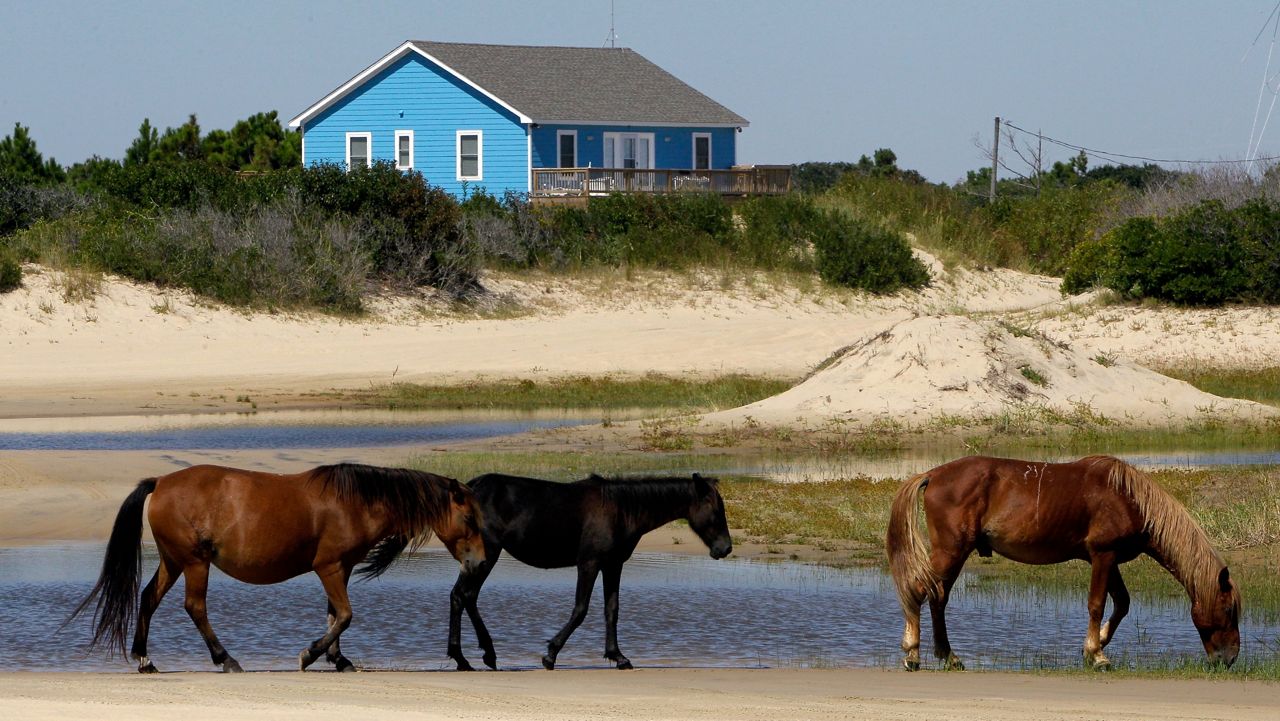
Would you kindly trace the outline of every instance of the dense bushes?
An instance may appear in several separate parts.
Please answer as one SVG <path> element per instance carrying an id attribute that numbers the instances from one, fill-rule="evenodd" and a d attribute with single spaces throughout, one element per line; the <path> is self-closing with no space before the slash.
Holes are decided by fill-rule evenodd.
<path id="1" fill-rule="evenodd" d="M 928 284 L 929 272 L 912 253 L 909 245 L 899 234 L 861 221 L 848 220 L 831 211 L 822 214 L 814 240 L 817 270 L 822 278 L 829 283 L 881 293 L 904 287 L 918 288 Z"/>
<path id="2" fill-rule="evenodd" d="M 317 307 L 339 312 L 359 311 L 369 269 L 369 254 L 351 221 L 304 209 L 294 200 L 256 207 L 248 212 L 233 212 L 206 206 L 195 210 L 179 209 L 154 217 L 134 216 L 125 221 L 121 216 L 102 210 L 35 226 L 11 240 L 15 250 L 35 259 L 53 256 L 64 262 L 111 272 L 163 286 L 182 287 L 229 304 L 276 308 Z"/>
<path id="3" fill-rule="evenodd" d="M 555 269 L 624 264 L 645 267 L 668 268 L 715 265 L 767 270 L 817 271 L 829 282 L 879 293 L 923 285 L 928 279 L 927 272 L 911 253 L 905 238 L 849 219 L 845 214 L 820 208 L 809 198 L 797 195 L 755 197 L 730 208 L 720 197 L 711 194 L 631 195 L 618 194 L 591 198 L 585 207 L 564 206 L 532 207 L 513 195 L 500 200 L 483 194 L 470 197 L 463 206 L 466 231 L 486 260 L 519 268 L 536 267 Z"/>
<path id="4" fill-rule="evenodd" d="M 1219 200 L 1204 201 L 1163 219 L 1144 217 L 1130 219 L 1104 236 L 1079 246 L 1072 256 L 1062 289 L 1066 292 L 1078 292 L 1092 286 L 1107 287 L 1130 299 L 1147 297 L 1188 305 L 1215 305 L 1230 301 L 1280 302 L 1280 205 L 1260 198 L 1231 209 Z"/>
<path id="5" fill-rule="evenodd" d="M 13 176 L 0 173 L 0 237 L 27 227 L 41 220 L 51 220 L 87 208 L 92 202 L 89 197 L 66 186 L 32 184 L 23 182 Z"/>
<path id="6" fill-rule="evenodd" d="M 22 279 L 22 270 L 17 260 L 0 247 L 0 293 L 4 293 L 17 288 L 21 285 Z"/>
<path id="7" fill-rule="evenodd" d="M 0 184 L 0 218 L 6 218 L 10 229 L 34 226 L 6 242 L 26 259 L 65 260 L 148 282 L 186 287 L 228 303 L 277 307 L 317 306 L 338 311 L 356 311 L 367 280 L 436 287 L 458 295 L 476 287 L 477 256 L 461 233 L 459 205 L 444 191 L 427 185 L 420 174 L 402 173 L 386 162 L 350 173 L 331 165 L 242 176 L 205 162 L 152 162 L 143 164 L 104 166 L 89 185 L 95 199 L 64 186 L 46 188 Z M 59 202 L 40 204 L 37 200 L 55 197 Z"/>
<path id="8" fill-rule="evenodd" d="M 1073 187 L 1046 187 L 1038 194 L 1017 198 L 1003 198 L 983 210 L 990 219 L 993 233 L 1002 238 L 1002 246 L 1011 249 L 1001 265 L 1022 265 L 1041 274 L 1060 275 L 1066 270 L 1068 259 L 1077 246 L 1095 235 L 1098 224 L 1106 211 L 1117 201 L 1119 187 L 1108 181 Z"/>

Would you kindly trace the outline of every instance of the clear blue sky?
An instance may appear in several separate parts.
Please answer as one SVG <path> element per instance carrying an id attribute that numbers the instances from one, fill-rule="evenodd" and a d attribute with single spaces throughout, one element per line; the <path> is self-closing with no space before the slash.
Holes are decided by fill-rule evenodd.
<path id="1" fill-rule="evenodd" d="M 972 139 L 989 137 L 995 114 L 1063 139 L 1106 150 L 1159 157 L 1238 158 L 1246 153 L 1271 36 L 1269 30 L 1242 61 L 1275 0 L 1127 2 L 1123 0 L 950 2 L 830 2 L 754 0 L 617 0 L 619 40 L 752 121 L 740 139 L 739 161 L 765 163 L 855 159 L 879 147 L 892 147 L 904 167 L 917 168 L 932 180 L 951 182 L 984 162 Z M 0 135 L 8 135 L 15 120 L 29 126 L 42 151 L 66 165 L 94 154 L 121 158 L 144 116 L 163 129 L 196 112 L 204 129 L 223 128 L 256 111 L 277 109 L 286 120 L 406 39 L 502 43 L 601 46 L 609 30 L 609 0 L 429 1 L 346 2 L 285 0 L 198 2 L 130 0 L 95 2 L 0 0 Z M 1261 152 L 1280 155 L 1280 106 Z M 1279 47 L 1271 71 L 1280 70 Z"/>

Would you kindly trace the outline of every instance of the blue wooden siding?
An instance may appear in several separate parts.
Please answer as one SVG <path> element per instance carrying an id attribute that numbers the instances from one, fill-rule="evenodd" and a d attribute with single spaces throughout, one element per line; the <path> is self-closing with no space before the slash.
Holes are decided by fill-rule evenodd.
<path id="1" fill-rule="evenodd" d="M 532 165 L 536 168 L 559 167 L 557 140 L 557 130 L 576 130 L 578 135 L 578 167 L 607 167 L 613 164 L 603 161 L 603 133 L 608 132 L 636 132 L 653 133 L 655 166 L 659 168 L 693 168 L 693 133 L 707 133 L 711 135 L 712 147 L 712 168 L 727 169 L 736 163 L 736 129 L 729 127 L 704 128 L 684 127 L 623 126 L 585 125 L 580 126 L 562 125 L 543 125 L 533 129 Z"/>
<path id="2" fill-rule="evenodd" d="M 422 172 L 428 182 L 459 196 L 463 187 L 456 174 L 456 131 L 480 129 L 483 133 L 482 180 L 468 182 L 469 189 L 482 187 L 498 196 L 509 189 L 524 193 L 529 187 L 527 131 L 515 115 L 413 52 L 374 76 L 305 125 L 305 159 L 308 164 L 327 162 L 345 164 L 345 145 L 347 132 L 372 132 L 372 159 L 395 162 L 394 134 L 396 130 L 414 130 L 414 169 Z"/>

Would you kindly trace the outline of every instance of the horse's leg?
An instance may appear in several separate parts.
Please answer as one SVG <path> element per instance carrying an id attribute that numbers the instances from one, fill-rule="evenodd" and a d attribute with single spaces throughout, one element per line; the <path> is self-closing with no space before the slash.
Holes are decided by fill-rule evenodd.
<path id="1" fill-rule="evenodd" d="M 483 660 L 486 666 L 496 670 L 496 655 L 491 637 L 478 611 L 477 602 L 478 594 L 482 586 L 501 552 L 499 547 L 496 551 L 486 554 L 486 560 L 472 571 L 461 570 L 450 596 L 450 618 L 448 656 L 457 662 L 457 670 L 470 671 L 474 669 L 465 658 L 461 650 L 461 614 L 465 608 L 477 638 L 478 645 L 484 653 Z"/>
<path id="2" fill-rule="evenodd" d="M 343 631 L 350 625 L 352 613 L 347 590 L 347 574 L 341 562 L 335 562 L 316 569 L 333 611 L 332 619 L 325 634 L 314 642 L 299 654 L 299 670 L 304 670 L 327 651 L 338 639 Z"/>
<path id="3" fill-rule="evenodd" d="M 340 646 L 340 640 L 335 640 L 328 648 L 326 652 L 326 660 L 334 665 L 336 671 L 343 672 L 356 671 L 354 664 L 341 653 Z M 329 626 L 332 626 L 336 620 L 335 610 L 331 601 L 327 606 L 327 621 Z"/>
<path id="4" fill-rule="evenodd" d="M 1112 567 L 1108 580 L 1107 591 L 1112 600 L 1113 609 L 1110 619 L 1101 627 L 1099 640 L 1102 648 L 1106 647 L 1114 637 L 1119 624 L 1128 613 L 1130 604 L 1130 597 L 1126 586 L 1121 576 L 1119 563 Z"/>
<path id="5" fill-rule="evenodd" d="M 480 579 L 467 597 L 466 609 L 476 635 L 478 645 L 483 651 L 482 662 L 491 669 L 496 670 L 496 654 L 492 639 L 482 618 L 479 613 L 477 604 L 479 589 L 484 579 Z"/>
<path id="6" fill-rule="evenodd" d="M 172 587 L 182 572 L 177 563 L 167 558 L 162 552 L 160 558 L 160 563 L 153 577 L 142 591 L 140 598 L 140 604 L 135 634 L 131 650 L 131 657 L 138 662 L 139 673 L 156 673 L 157 669 L 147 656 L 150 621 L 161 600 Z"/>
<path id="7" fill-rule="evenodd" d="M 908 671 L 918 671 L 920 667 L 919 647 L 920 643 L 920 615 L 924 594 L 924 589 L 913 589 L 912 597 L 902 600 L 902 608 L 904 619 L 904 629 L 901 643 L 901 647 L 904 653 L 903 666 Z"/>
<path id="8" fill-rule="evenodd" d="M 606 631 L 605 658 L 616 663 L 616 668 L 624 670 L 633 668 L 631 662 L 621 653 L 617 640 L 617 626 L 619 606 L 619 592 L 622 563 L 608 564 L 602 569 L 603 579 Z"/>
<path id="9" fill-rule="evenodd" d="M 1110 662 L 1102 652 L 1101 632 L 1100 628 L 1104 612 L 1109 579 L 1115 566 L 1113 553 L 1094 553 L 1092 557 L 1092 570 L 1088 601 L 1089 621 L 1083 651 L 1084 663 L 1096 670 L 1110 670 Z"/>
<path id="10" fill-rule="evenodd" d="M 549 670 L 554 669 L 557 655 L 571 634 L 581 623 L 587 614 L 592 591 L 599 572 L 597 563 L 593 558 L 579 564 L 575 604 L 569 621 L 553 638 L 548 641 L 548 649 L 542 660 L 544 668 Z"/>
<path id="11" fill-rule="evenodd" d="M 945 608 L 948 601 L 950 592 L 972 548 L 964 547 L 959 552 L 941 550 L 944 546 L 936 546 L 931 553 L 931 563 L 939 581 L 938 594 L 929 598 L 934 640 L 934 652 L 936 657 L 943 660 L 944 670 L 964 670 L 964 665 L 954 653 L 950 645 L 946 627 Z"/>
<path id="12" fill-rule="evenodd" d="M 243 670 L 235 659 L 231 657 L 215 635 L 207 618 L 206 600 L 209 572 L 209 564 L 205 561 L 197 561 L 185 567 L 183 572 L 186 582 L 186 597 L 184 607 L 203 637 L 211 654 L 213 663 L 221 666 L 224 672 L 239 672 Z"/>
<path id="13" fill-rule="evenodd" d="M 354 664 L 341 653 L 340 646 L 340 640 L 335 640 L 326 651 L 326 660 L 335 666 L 335 670 L 342 672 L 356 671 Z M 328 626 L 332 626 L 336 620 L 336 616 L 333 604 L 330 600 L 327 604 L 327 620 Z M 349 581 L 352 568 L 344 565 L 344 587 Z"/>

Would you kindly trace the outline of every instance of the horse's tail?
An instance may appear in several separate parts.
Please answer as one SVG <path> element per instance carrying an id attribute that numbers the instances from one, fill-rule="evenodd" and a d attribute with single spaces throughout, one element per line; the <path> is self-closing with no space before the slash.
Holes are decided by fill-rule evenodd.
<path id="1" fill-rule="evenodd" d="M 904 612 L 918 614 L 921 601 L 926 597 L 936 597 L 940 588 L 938 579 L 932 568 L 927 547 L 919 526 L 918 509 L 921 499 L 930 479 L 926 474 L 919 474 L 903 483 L 893 499 L 886 541 L 886 549 L 890 568 Z"/>
<path id="2" fill-rule="evenodd" d="M 355 575 L 362 580 L 369 580 L 379 577 L 397 560 L 400 555 L 410 544 L 410 539 L 404 536 L 397 535 L 384 538 L 375 545 L 366 556 L 362 565 L 355 570 Z"/>
<path id="3" fill-rule="evenodd" d="M 85 612 L 91 604 L 95 604 L 95 622 L 91 648 L 104 646 L 124 652 L 126 637 L 133 623 L 138 594 L 142 560 L 141 546 L 144 500 L 156 489 L 157 479 L 150 478 L 141 481 L 121 505 L 107 546 L 99 579 L 93 589 L 80 603 L 63 624 L 64 626 Z"/>

